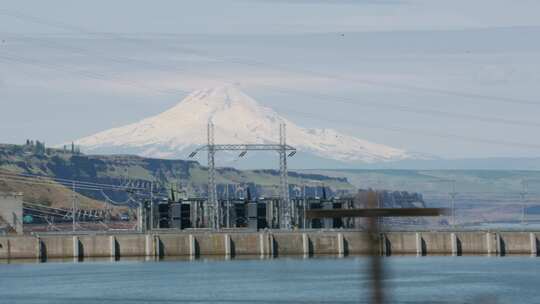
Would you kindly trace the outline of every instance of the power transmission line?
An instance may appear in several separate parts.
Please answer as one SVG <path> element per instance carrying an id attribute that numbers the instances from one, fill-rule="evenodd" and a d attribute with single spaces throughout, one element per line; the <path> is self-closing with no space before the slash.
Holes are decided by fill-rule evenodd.
<path id="1" fill-rule="evenodd" d="M 453 134 L 437 132 L 429 132 L 424 130 L 399 127 L 392 127 L 380 125 L 369 125 L 364 122 L 360 124 L 356 121 L 348 121 L 348 124 L 356 126 L 360 125 L 371 128 L 381 129 L 394 132 L 405 133 L 404 131 L 409 131 L 406 133 L 414 133 L 434 137 L 450 139 L 456 139 L 469 142 L 479 142 L 496 145 L 517 146 L 528 148 L 539 149 L 539 145 L 516 142 L 509 141 L 491 140 L 483 138 L 470 137 Z M 420 112 L 405 106 L 404 110 L 417 114 L 425 114 L 434 113 L 469 119 L 477 120 L 485 122 L 527 126 L 540 126 L 540 124 L 527 121 L 523 122 L 492 117 L 487 117 L 472 115 L 467 115 L 463 116 L 457 113 L 451 113 L 435 110 L 435 112 L 428 110 Z M 289 94 L 293 93 L 298 95 L 312 97 L 326 102 L 330 99 L 347 104 L 360 105 L 352 99 L 345 97 L 339 97 L 317 93 L 308 93 L 266 85 L 276 91 Z M 287 109 L 288 112 L 314 119 L 332 122 L 343 123 L 347 121 L 342 119 L 334 120 L 290 109 Z M 89 78 L 95 78 L 106 81 L 103 77 L 98 76 L 90 73 Z M 45 65 L 46 68 L 61 69 L 59 66 Z M 383 107 L 393 109 L 394 106 L 390 104 L 382 104 Z M 36 62 L 30 62 L 28 63 L 21 59 L 15 61 L 18 61 L 27 64 L 36 64 Z M 381 106 L 374 103 L 368 106 L 374 107 Z M 0 55 L 0 60 L 7 58 Z M 133 86 L 139 86 L 136 83 L 132 83 Z M 187 93 L 187 91 L 181 91 Z"/>
<path id="2" fill-rule="evenodd" d="M 434 132 L 427 131 L 424 129 L 417 129 L 400 126 L 393 126 L 386 124 L 382 124 L 368 123 L 364 120 L 331 119 L 333 118 L 323 117 L 304 112 L 294 110 L 287 108 L 283 108 L 288 113 L 292 113 L 296 115 L 319 121 L 324 121 L 348 125 L 358 127 L 362 127 L 399 133 L 416 134 L 443 139 L 455 139 L 463 141 L 478 143 L 479 142 L 487 144 L 505 146 L 516 146 L 533 149 L 540 149 L 540 145 L 527 143 L 523 143 L 503 140 L 493 140 L 482 138 L 458 135 L 450 133 Z M 276 107 L 281 108 L 283 107 Z"/>
<path id="3" fill-rule="evenodd" d="M 378 109 L 383 108 L 390 110 L 430 116 L 438 116 L 458 118 L 466 120 L 477 121 L 488 123 L 500 124 L 531 127 L 540 127 L 540 123 L 531 121 L 518 120 L 498 117 L 485 116 L 445 111 L 434 109 L 421 108 L 378 101 L 359 101 L 355 98 L 319 93 L 295 90 L 277 86 L 259 83 L 258 85 L 268 88 L 281 93 L 305 96 L 320 100 L 325 103 L 332 102 L 336 102 L 358 106 Z M 0 55 L 0 60 L 5 60 L 34 65 L 40 65 L 48 68 L 65 71 L 60 65 L 45 64 L 39 62 L 39 61 L 12 56 L 4 56 Z M 111 80 L 106 79 L 106 75 L 93 72 L 88 72 L 82 71 L 83 74 L 76 74 L 87 77 L 108 82 Z M 118 84 L 127 85 L 138 88 L 145 88 L 145 85 L 138 82 L 128 81 L 117 81 Z M 146 87 L 150 91 L 166 94 L 170 94 L 175 91 L 166 91 L 158 90 Z M 186 94 L 189 92 L 182 90 L 175 90 Z"/>
<path id="4" fill-rule="evenodd" d="M 7 62 L 14 62 L 27 65 L 36 66 L 47 69 L 51 69 L 69 74 L 73 74 L 84 78 L 102 81 L 107 83 L 114 82 L 114 83 L 139 89 L 144 89 L 150 92 L 166 95 L 179 94 L 177 93 L 187 94 L 190 92 L 178 89 L 170 90 L 157 89 L 149 87 L 141 82 L 111 78 L 109 75 L 86 70 L 74 70 L 65 65 L 57 64 L 49 64 L 45 62 L 36 60 L 14 55 L 9 54 L 7 55 L 0 55 L 0 60 Z"/>
<path id="5" fill-rule="evenodd" d="M 10 181 L 16 183 L 22 183 L 36 185 L 48 186 L 52 187 L 65 188 L 69 188 L 69 185 L 62 184 L 49 182 L 44 182 L 34 181 L 27 179 L 21 179 L 13 177 L 10 177 L 0 176 L 0 180 L 6 181 Z M 93 188 L 82 187 L 78 187 L 76 188 L 80 190 L 95 191 L 100 191 L 103 189 Z"/>
<path id="6" fill-rule="evenodd" d="M 539 127 L 540 123 L 497 117 L 484 116 L 451 112 L 434 109 L 430 109 L 420 108 L 377 101 L 373 101 L 358 103 L 357 99 L 326 94 L 299 91 L 266 84 L 259 84 L 280 92 L 288 94 L 292 94 L 311 97 L 326 102 L 337 102 L 372 108 L 385 108 L 391 110 L 431 116 L 443 116 L 491 123 L 532 127 Z M 71 26 L 64 24 L 33 17 L 18 13 L 11 14 L 22 19 L 29 19 L 35 22 L 62 28 L 77 32 L 133 42 L 140 43 L 133 39 L 129 39 L 122 35 L 105 33 L 95 33 L 83 28 Z M 421 130 L 415 130 L 414 132 L 422 131 L 424 135 L 478 142 L 501 145 L 512 145 L 538 149 L 537 145 L 526 144 L 506 141 L 496 141 L 487 139 L 467 137 L 453 134 L 435 133 L 431 132 L 427 133 Z M 514 103 L 537 104 L 537 103 L 523 100 L 503 98 L 495 96 L 490 96 L 449 91 L 430 88 L 420 88 L 401 86 L 406 89 L 415 89 L 435 91 L 442 93 L 458 96 L 484 99 L 493 98 L 493 100 L 510 102 Z M 121 63 L 132 63 L 149 65 L 155 67 L 155 63 L 122 57 L 123 58 L 112 58 L 112 60 Z M 262 62 L 252 61 L 241 61 L 234 58 L 228 62 L 253 65 L 267 65 L 274 68 L 284 68 L 279 66 L 271 65 Z M 347 80 L 341 76 L 329 75 L 314 71 L 304 70 L 303 72 L 310 73 L 321 77 L 334 78 L 342 80 Z M 102 80 L 107 76 L 103 74 L 90 73 L 85 75 L 94 78 Z M 141 87 L 139 83 L 133 82 L 124 82 L 124 84 Z M 369 80 L 364 80 L 370 84 L 381 85 L 383 84 Z M 86 51 L 80 48 L 71 48 L 80 53 Z M 10 15 L 9 11 L 3 10 L 0 14 Z M 21 63 L 32 64 L 36 64 L 36 62 L 29 61 Z M 4 60 L 17 59 L 12 57 L 8 58 L 3 57 Z M 201 74 L 207 77 L 209 75 L 198 72 L 193 74 Z M 227 59 L 217 58 L 228 63 Z M 52 65 L 48 65 L 47 68 L 56 68 Z M 179 92 L 188 93 L 188 91 L 178 90 Z M 389 84 L 395 87 L 401 85 Z M 287 68 L 289 71 L 296 72 L 294 70 Z M 400 132 L 405 128 L 399 127 Z M 19 58 L 19 62 L 24 60 Z M 210 77 L 216 77 L 215 74 Z M 195 53 L 198 51 L 191 51 Z M 399 131 L 395 129 L 392 131 Z"/>
<path id="7" fill-rule="evenodd" d="M 536 105 L 540 105 L 539 102 L 521 98 L 505 97 L 475 93 L 457 91 L 445 89 L 388 82 L 362 78 L 362 79 L 330 74 L 308 69 L 291 68 L 287 66 L 271 64 L 261 61 L 211 55 L 209 53 L 194 49 L 183 48 L 191 53 L 227 63 L 232 63 L 253 66 L 262 66 L 280 71 L 286 71 L 299 74 L 312 75 L 323 78 L 350 82 L 354 83 L 408 91 L 414 91 L 442 95 L 466 98 L 475 100 L 494 101 L 513 104 Z M 33 16 L 19 12 L 4 9 L 0 10 L 0 14 L 17 18 L 35 23 L 54 27 L 73 32 L 91 35 L 128 42 L 141 43 L 135 39 L 126 38 L 126 36 L 121 34 L 113 33 L 95 32 L 83 27 L 76 26 L 48 19 Z"/>
<path id="8" fill-rule="evenodd" d="M 80 189 L 84 188 L 88 190 L 104 190 L 119 191 L 136 190 L 147 191 L 147 188 L 127 186 L 123 186 L 110 184 L 106 184 L 96 183 L 70 179 L 65 179 L 45 176 L 41 175 L 23 174 L 3 172 L 0 172 L 0 177 L 7 179 L 26 181 L 33 181 L 38 182 L 42 184 L 48 184 L 65 186 L 69 187 L 73 185 Z"/>
<path id="9" fill-rule="evenodd" d="M 426 115 L 438 115 L 463 119 L 486 122 L 487 123 L 494 123 L 532 127 L 540 127 L 540 123 L 529 121 L 517 120 L 500 117 L 494 117 L 452 112 L 433 109 L 428 109 L 377 101 L 364 101 L 359 102 L 357 99 L 325 94 L 299 91 L 260 83 L 258 84 L 284 93 L 307 96 L 325 101 L 339 102 L 359 106 L 375 108 L 384 108 L 395 111 Z M 47 21 L 41 18 L 35 18 L 27 16 L 36 22 L 40 22 L 48 25 L 55 24 L 55 26 L 86 34 L 93 33 L 91 31 L 77 27 L 63 25 L 57 22 Z M 125 62 L 155 67 L 157 63 L 123 57 L 116 58 L 107 56 L 106 60 L 112 60 L 118 62 Z M 329 76 L 323 73 L 312 71 L 306 71 L 309 73 L 318 75 L 323 77 L 336 78 L 340 80 L 347 79 L 340 76 Z M 97 33 L 100 35 L 120 39 L 124 39 L 131 42 L 134 40 L 126 39 L 121 35 L 115 34 Z M 488 97 L 498 101 L 502 98 L 495 96 L 487 96 L 476 94 L 468 94 L 471 96 L 478 96 L 487 99 Z M 70 47 L 80 53 L 85 53 L 84 49 Z M 207 78 L 208 73 L 193 72 L 189 72 L 193 74 L 201 74 Z M 18 18 L 23 18 L 25 14 L 15 13 Z M 248 64 L 264 65 L 264 63 L 258 62 L 252 62 Z M 382 85 L 382 83 L 366 80 L 366 82 Z M 133 85 L 144 88 L 144 84 L 136 83 Z M 509 102 L 516 103 L 517 99 L 509 99 Z M 236 59 L 232 63 L 243 63 Z M 455 91 L 456 95 L 465 95 Z M 441 91 L 437 89 L 429 89 L 432 91 Z M 183 93 L 189 93 L 183 90 L 178 90 Z M 218 58 L 217 59 L 227 62 L 228 61 Z M 171 68 L 167 65 L 161 67 Z M 67 48 L 64 44 L 61 48 Z M 294 71 L 287 67 L 289 71 Z M 211 75 L 211 77 L 216 77 L 216 75 Z M 100 76 L 104 78 L 105 74 Z M 530 104 L 538 104 L 536 103 L 527 103 Z"/>
<path id="10" fill-rule="evenodd" d="M 378 101 L 358 101 L 358 99 L 328 94 L 300 91 L 262 83 L 257 84 L 282 93 L 311 97 L 311 98 L 320 99 L 324 102 L 336 102 L 363 107 L 376 108 L 385 108 L 394 111 L 404 112 L 430 116 L 437 115 L 477 121 L 510 125 L 540 127 L 540 123 L 529 121 L 518 120 L 501 117 L 494 117 L 470 114 L 445 111 L 434 109 L 429 109 Z M 142 60 L 135 60 L 125 57 L 118 59 L 113 58 L 113 61 L 127 63 L 152 65 L 153 64 Z M 138 87 L 146 88 L 152 90 L 139 82 L 121 80 L 116 83 Z M 24 60 L 19 58 L 19 63 L 36 64 L 36 62 L 28 59 Z M 105 74 L 97 74 L 98 80 L 108 81 Z M 189 72 L 192 74 L 197 74 L 208 77 L 209 73 Z M 96 72 L 89 75 L 83 71 L 85 75 L 96 79 Z M 61 69 L 56 65 L 48 65 L 49 68 Z M 166 94 L 176 92 L 172 90 L 166 91 L 161 90 Z M 175 90 L 186 94 L 190 93 L 184 90 Z M 84 49 L 77 48 L 78 53 L 84 52 Z M 213 78 L 220 77 L 215 75 L 209 75 Z M 18 59 L 15 57 L 11 57 L 11 59 Z M 156 92 L 160 92 L 160 90 L 155 90 Z M 4 59 L 10 59 L 5 57 L 4 55 Z M 165 67 L 170 68 L 170 66 Z"/>
<path id="11" fill-rule="evenodd" d="M 355 98 L 353 98 L 328 94 L 302 91 L 290 89 L 264 84 L 259 85 L 272 89 L 275 91 L 287 94 L 291 94 L 310 97 L 316 99 L 329 103 L 334 102 L 354 105 L 356 106 L 374 108 L 376 109 L 383 108 L 400 112 L 404 112 L 432 116 L 442 116 L 458 118 L 467 120 L 478 121 L 489 123 L 534 127 L 540 127 L 540 123 L 532 121 L 517 120 L 498 117 L 483 116 L 445 111 L 434 109 L 421 108 L 378 101 L 359 101 Z"/>
<path id="12" fill-rule="evenodd" d="M 60 181 L 70 183 L 76 183 L 80 185 L 84 184 L 85 185 L 101 186 L 118 188 L 125 189 L 127 188 L 132 189 L 139 189 L 143 190 L 147 188 L 135 187 L 126 186 L 91 182 L 89 182 L 80 180 L 60 178 L 47 176 L 47 175 L 32 174 L 22 173 L 0 172 L 1 175 L 8 175 L 25 177 L 34 178 L 44 178 L 56 181 Z"/>

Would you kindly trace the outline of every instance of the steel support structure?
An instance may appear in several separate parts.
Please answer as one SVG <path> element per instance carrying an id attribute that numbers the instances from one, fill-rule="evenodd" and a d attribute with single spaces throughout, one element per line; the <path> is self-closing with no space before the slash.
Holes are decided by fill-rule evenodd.
<path id="1" fill-rule="evenodd" d="M 72 182 L 72 232 L 75 233 L 76 227 L 76 195 L 75 182 Z"/>
<path id="2" fill-rule="evenodd" d="M 281 228 L 287 229 L 291 229 L 291 217 L 289 193 L 287 177 L 288 177 L 287 166 L 287 157 L 293 156 L 296 152 L 295 148 L 286 144 L 286 128 L 284 123 L 280 125 L 280 144 L 215 144 L 214 139 L 214 124 L 208 123 L 207 135 L 208 139 L 207 145 L 199 148 L 192 152 L 188 157 L 192 158 L 199 152 L 208 151 L 208 201 L 210 209 L 210 226 L 214 229 L 220 229 L 220 207 L 217 198 L 217 193 L 215 177 L 215 155 L 217 151 L 241 151 L 241 157 L 248 151 L 274 151 L 278 152 L 280 160 L 280 194 L 282 201 L 281 212 L 283 221 L 280 221 Z"/>
<path id="3" fill-rule="evenodd" d="M 527 221 L 526 218 L 527 206 L 527 202 L 526 197 L 528 193 L 528 184 L 526 180 L 522 180 L 521 185 L 522 183 L 522 191 L 520 192 L 520 196 L 522 205 L 521 216 L 521 223 L 522 225 L 526 225 Z"/>
<path id="4" fill-rule="evenodd" d="M 209 121 L 207 129 L 207 135 L 208 169 L 208 209 L 208 213 L 210 217 L 209 222 L 210 226 L 214 229 L 219 229 L 219 209 L 217 197 L 217 192 L 215 180 L 215 154 L 214 129 L 214 125 Z"/>
<path id="5" fill-rule="evenodd" d="M 288 176 L 287 164 L 286 135 L 286 124 L 280 124 L 280 147 L 279 151 L 280 167 L 280 196 L 282 200 L 280 208 L 281 212 L 281 217 L 283 221 L 280 221 L 280 229 L 291 229 L 291 208 L 289 195 Z"/>
<path id="6" fill-rule="evenodd" d="M 457 181 L 453 180 L 451 182 L 451 192 L 449 193 L 451 201 L 451 210 L 450 214 L 451 220 L 451 224 L 452 228 L 455 228 L 456 224 L 456 216 L 455 199 L 458 193 L 456 191 L 456 182 Z"/>

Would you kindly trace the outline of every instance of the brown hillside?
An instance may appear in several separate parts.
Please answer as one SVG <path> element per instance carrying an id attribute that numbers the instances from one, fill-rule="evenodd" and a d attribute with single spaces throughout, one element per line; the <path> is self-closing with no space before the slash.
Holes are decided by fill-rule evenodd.
<path id="1" fill-rule="evenodd" d="M 56 183 L 53 185 L 43 185 L 12 180 L 4 178 L 0 178 L 0 192 L 18 192 L 23 194 L 25 202 L 35 203 L 57 208 L 71 208 L 72 204 L 73 191 L 65 186 Z M 100 201 L 96 200 L 77 194 L 78 208 L 87 209 L 101 209 L 106 207 L 105 203 Z M 52 181 L 48 180 L 49 184 Z"/>

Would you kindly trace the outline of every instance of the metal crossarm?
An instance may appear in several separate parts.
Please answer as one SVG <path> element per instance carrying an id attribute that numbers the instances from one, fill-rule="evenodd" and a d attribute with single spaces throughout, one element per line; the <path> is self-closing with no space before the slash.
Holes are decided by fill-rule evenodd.
<path id="1" fill-rule="evenodd" d="M 283 150 L 288 151 L 296 151 L 296 148 L 289 145 L 269 144 L 216 144 L 212 146 L 214 151 L 279 151 Z M 204 146 L 200 147 L 193 152 L 193 157 L 197 153 L 201 151 L 207 151 L 211 149 L 209 145 Z"/>
<path id="2" fill-rule="evenodd" d="M 280 193 L 282 201 L 281 208 L 281 214 L 280 227 L 286 229 L 291 229 L 291 216 L 289 196 L 289 187 L 287 179 L 287 157 L 291 157 L 297 153 L 296 148 L 286 144 L 286 129 L 285 124 L 280 124 L 280 144 L 214 144 L 214 125 L 209 121 L 207 132 L 208 141 L 207 145 L 202 146 L 190 153 L 188 157 L 192 158 L 198 153 L 204 151 L 208 152 L 208 199 L 210 210 L 208 210 L 210 215 L 210 226 L 215 229 L 220 229 L 220 207 L 217 198 L 216 184 L 215 177 L 216 173 L 215 162 L 215 156 L 217 151 L 241 151 L 239 157 L 245 156 L 248 151 L 278 151 L 280 164 Z"/>

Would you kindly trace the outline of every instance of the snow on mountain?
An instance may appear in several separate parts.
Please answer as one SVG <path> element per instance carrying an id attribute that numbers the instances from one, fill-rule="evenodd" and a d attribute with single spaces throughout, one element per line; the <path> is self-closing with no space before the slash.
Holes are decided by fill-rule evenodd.
<path id="1" fill-rule="evenodd" d="M 75 141 L 86 151 L 93 152 L 109 151 L 122 152 L 126 151 L 149 157 L 172 158 L 186 158 L 187 152 L 195 146 L 207 144 L 206 131 L 208 120 L 215 124 L 215 143 L 279 143 L 279 123 L 285 123 L 287 130 L 287 143 L 295 147 L 301 152 L 323 158 L 346 162 L 358 162 L 369 163 L 400 160 L 410 158 L 410 154 L 402 150 L 345 135 L 331 129 L 310 129 L 301 127 L 284 118 L 273 110 L 260 104 L 233 86 L 222 87 L 195 91 L 171 109 L 159 114 L 128 125 L 108 130 Z"/>

